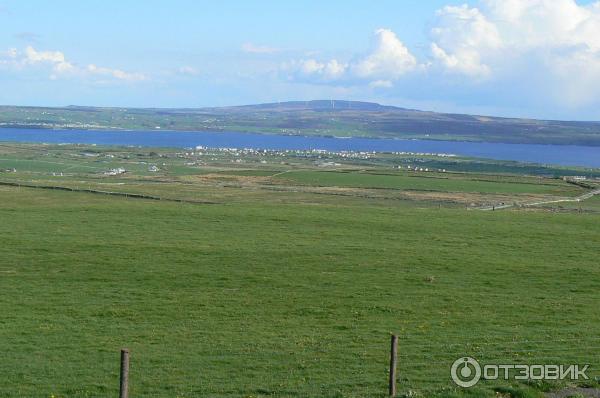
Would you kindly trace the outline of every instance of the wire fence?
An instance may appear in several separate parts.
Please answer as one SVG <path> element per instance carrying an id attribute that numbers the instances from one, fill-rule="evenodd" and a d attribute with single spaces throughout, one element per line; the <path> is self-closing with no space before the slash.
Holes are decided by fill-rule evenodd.
<path id="1" fill-rule="evenodd" d="M 191 347 L 187 353 L 183 347 L 164 347 L 161 351 L 147 352 L 154 347 L 141 344 L 131 350 L 128 391 L 128 398 L 147 397 L 263 397 L 267 396 L 288 397 L 387 397 L 390 365 L 390 346 L 387 336 L 380 334 L 344 342 L 336 340 L 333 344 L 309 344 L 304 346 L 277 344 L 270 346 L 250 341 L 245 345 Z M 397 362 L 397 390 L 400 397 L 416 390 L 426 397 L 429 392 L 461 389 L 452 381 L 450 369 L 456 360 L 463 357 L 472 357 L 484 364 L 567 365 L 591 365 L 588 374 L 592 380 L 600 376 L 600 335 L 591 334 L 592 325 L 581 324 L 576 328 L 581 337 L 562 329 L 541 328 L 515 333 L 507 330 L 488 333 L 468 333 L 429 331 L 413 331 L 398 335 Z M 80 386 L 62 384 L 59 378 L 54 386 L 42 385 L 44 378 L 40 378 L 38 386 L 33 376 L 24 381 L 31 387 L 18 396 L 39 396 L 59 398 L 117 396 L 119 389 L 119 350 L 111 350 L 105 362 L 91 363 L 76 363 L 69 369 L 80 382 Z M 482 385 L 490 387 L 501 385 L 501 381 L 482 380 Z M 32 395 L 30 391 L 48 391 L 43 395 Z M 0 362 L 0 375 L 6 370 Z M 52 370 L 50 365 L 44 371 L 50 374 Z M 0 397 L 4 396 L 0 385 Z"/>
<path id="2" fill-rule="evenodd" d="M 387 395 L 389 373 L 392 369 L 388 342 L 383 337 L 378 352 L 366 352 L 341 362 L 334 350 L 283 350 L 252 347 L 243 352 L 235 351 L 207 351 L 203 353 L 196 353 L 195 358 L 154 361 L 137 360 L 135 351 L 132 352 L 131 365 L 126 377 L 130 381 L 125 398 L 136 397 L 190 397 L 209 396 L 214 397 L 237 396 L 254 397 L 267 396 L 290 397 L 294 396 L 329 397 L 334 396 L 365 397 L 372 396 L 381 397 Z M 456 360 L 463 357 L 474 357 L 483 364 L 504 365 L 592 365 L 588 374 L 593 381 L 600 373 L 593 367 L 600 363 L 600 336 L 539 338 L 510 338 L 508 333 L 498 336 L 453 336 L 463 341 L 443 343 L 436 341 L 428 342 L 413 342 L 408 334 L 397 339 L 397 375 L 394 379 L 397 384 L 398 397 L 413 391 L 435 391 L 460 389 L 452 382 L 451 367 Z M 490 382 L 483 379 L 483 386 Z M 502 381 L 493 381 L 497 386 Z M 119 385 L 115 379 L 115 388 Z"/>

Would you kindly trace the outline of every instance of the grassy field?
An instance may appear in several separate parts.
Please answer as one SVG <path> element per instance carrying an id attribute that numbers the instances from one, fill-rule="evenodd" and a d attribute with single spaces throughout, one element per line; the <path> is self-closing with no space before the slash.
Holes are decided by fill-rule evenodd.
<path id="1" fill-rule="evenodd" d="M 568 210 L 578 210 L 590 212 L 600 212 L 600 197 L 596 196 L 583 202 L 566 202 L 554 204 L 544 207 L 549 209 Z"/>
<path id="2" fill-rule="evenodd" d="M 48 174 L 50 170 L 26 170 L 0 174 L 2 180 L 98 187 L 110 182 L 111 188 L 213 199 L 215 204 L 174 203 L 0 185 L 0 353 L 0 397 L 108 397 L 117 395 L 119 348 L 131 348 L 131 397 L 385 397 L 390 332 L 400 336 L 399 388 L 404 397 L 541 397 L 542 391 L 559 385 L 534 385 L 487 381 L 468 391 L 453 387 L 448 370 L 454 360 L 467 354 L 489 363 L 592 364 L 591 376 L 600 376 L 597 353 L 600 348 L 600 314 L 597 310 L 600 275 L 596 251 L 600 244 L 600 213 L 552 212 L 537 209 L 488 212 L 439 205 L 434 201 L 388 199 L 368 196 L 368 189 L 341 196 L 326 190 L 300 190 L 304 185 L 278 185 L 302 176 L 302 184 L 310 184 L 327 173 L 305 169 L 273 176 L 301 163 L 275 167 L 277 162 L 234 170 L 228 160 L 218 159 L 191 173 L 181 173 L 189 159 L 161 159 L 182 166 L 176 175 L 164 172 L 148 177 L 145 166 L 127 175 L 108 178 L 84 171 L 60 178 Z M 471 183 L 481 192 L 480 175 L 454 176 L 457 185 L 419 187 L 419 183 L 448 184 L 447 180 L 428 177 L 395 176 L 393 181 L 354 173 L 339 173 L 323 187 L 385 185 L 385 189 L 471 189 Z M 538 194 L 567 194 L 578 188 L 555 180 L 515 176 L 497 176 L 498 187 L 485 190 L 506 195 Z M 71 154 L 50 152 L 47 156 L 63 163 Z M 82 157 L 73 162 L 75 166 L 90 165 L 97 161 Z M 109 158 L 110 165 L 126 161 Z"/>
<path id="3" fill-rule="evenodd" d="M 314 200 L 313 193 L 330 196 L 318 198 L 317 202 L 332 200 L 334 195 L 366 199 L 418 200 L 423 206 L 469 206 L 474 207 L 499 203 L 524 203 L 573 197 L 584 193 L 586 189 L 565 182 L 558 178 L 547 177 L 558 173 L 600 175 L 598 170 L 561 169 L 539 166 L 532 168 L 528 165 L 457 158 L 440 164 L 440 158 L 433 156 L 378 154 L 348 158 L 348 154 L 324 153 L 233 152 L 214 150 L 195 152 L 183 152 L 170 149 L 143 149 L 87 146 L 6 144 L 0 146 L 0 181 L 25 183 L 31 185 L 56 186 L 140 194 L 188 200 L 228 201 L 283 200 L 286 192 L 288 201 Z M 107 176 L 106 171 L 120 167 L 128 172 L 115 176 Z M 496 173 L 480 172 L 482 163 L 489 169 L 497 167 Z M 423 171 L 407 170 L 409 164 L 420 165 Z M 158 167 L 155 172 L 150 172 L 150 167 Z M 536 176 L 529 175 L 526 171 L 535 172 Z M 515 173 L 506 173 L 507 168 Z"/>
<path id="4" fill-rule="evenodd" d="M 523 193 L 562 194 L 566 195 L 579 193 L 581 190 L 577 187 L 568 185 L 561 181 L 557 182 L 549 180 L 541 184 L 539 180 L 525 181 L 514 180 L 510 181 L 504 181 L 487 177 L 486 179 L 463 176 L 451 178 L 441 174 L 424 176 L 417 174 L 380 174 L 353 172 L 335 172 L 299 171 L 284 174 L 281 178 L 289 179 L 295 182 L 320 186 L 333 186 L 367 188 L 405 190 L 414 190 L 458 192 L 503 193 L 513 193 L 518 194 Z"/>

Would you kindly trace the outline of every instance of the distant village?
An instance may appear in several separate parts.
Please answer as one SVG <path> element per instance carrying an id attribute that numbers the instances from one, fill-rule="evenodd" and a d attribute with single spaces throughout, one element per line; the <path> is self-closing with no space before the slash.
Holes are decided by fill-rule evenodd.
<path id="1" fill-rule="evenodd" d="M 169 165 L 157 159 L 177 158 L 181 159 L 186 167 L 201 167 L 215 162 L 219 163 L 228 162 L 239 164 L 247 163 L 274 164 L 289 164 L 293 159 L 304 160 L 319 168 L 335 168 L 353 165 L 362 164 L 366 167 L 373 164 L 385 164 L 389 167 L 410 172 L 429 173 L 446 173 L 449 163 L 443 161 L 435 162 L 435 159 L 445 159 L 458 158 L 458 155 L 449 153 L 398 151 L 349 151 L 345 150 L 335 151 L 321 149 L 299 150 L 289 150 L 198 146 L 181 151 L 171 152 L 163 151 L 143 153 L 122 153 L 118 151 L 86 150 L 79 152 L 76 156 L 88 158 L 102 158 L 115 160 L 98 161 L 102 163 L 110 163 L 110 167 L 98 170 L 99 174 L 108 177 L 120 176 L 133 171 L 141 171 L 140 165 L 149 173 L 156 173 L 169 170 Z M 591 176 L 566 174 L 559 177 L 566 181 L 583 186 L 596 179 Z M 57 177 L 67 176 L 61 171 L 52 171 L 51 175 Z M 17 173 L 16 168 L 0 169 L 4 173 Z M 136 164 L 136 167 L 130 167 L 126 164 Z M 135 159 L 140 160 L 131 162 Z"/>
<path id="2" fill-rule="evenodd" d="M 230 161 L 236 163 L 243 163 L 245 158 L 265 158 L 269 157 L 274 158 L 299 158 L 314 159 L 316 167 L 338 167 L 343 165 L 340 161 L 372 160 L 381 155 L 387 155 L 419 158 L 426 157 L 450 158 L 458 156 L 454 154 L 440 153 L 416 152 L 388 152 L 366 151 L 333 151 L 321 149 L 301 150 L 285 150 L 265 149 L 214 147 L 198 146 L 194 148 L 189 148 L 186 152 L 178 153 L 178 157 L 187 158 L 191 157 L 227 155 L 235 158 Z M 399 165 L 395 168 L 424 172 L 434 171 L 441 172 L 446 172 L 446 169 L 432 169 L 409 165 L 404 166 Z M 188 162 L 188 166 L 199 165 L 195 162 Z M 260 163 L 267 163 L 267 160 L 263 159 Z M 218 160 L 214 157 L 209 160 Z"/>

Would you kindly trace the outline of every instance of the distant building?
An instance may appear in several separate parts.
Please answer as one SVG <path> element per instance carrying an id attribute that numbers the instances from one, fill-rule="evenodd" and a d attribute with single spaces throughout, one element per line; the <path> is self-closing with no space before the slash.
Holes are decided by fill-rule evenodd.
<path id="1" fill-rule="evenodd" d="M 123 174 L 127 171 L 123 168 L 115 168 L 117 169 L 112 169 L 104 173 L 104 175 L 109 176 L 113 176 Z"/>
<path id="2" fill-rule="evenodd" d="M 339 163 L 328 161 L 330 162 L 323 162 L 317 163 L 317 166 L 320 167 L 337 167 L 342 165 Z"/>
<path id="3" fill-rule="evenodd" d="M 585 176 L 564 176 L 563 179 L 565 181 L 583 181 L 587 180 L 587 177 Z"/>

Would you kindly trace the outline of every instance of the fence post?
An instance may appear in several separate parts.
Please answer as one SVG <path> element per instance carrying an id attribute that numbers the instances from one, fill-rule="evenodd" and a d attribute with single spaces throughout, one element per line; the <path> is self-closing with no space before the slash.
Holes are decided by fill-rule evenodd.
<path id="1" fill-rule="evenodd" d="M 392 334 L 391 337 L 390 365 L 389 378 L 389 397 L 396 397 L 396 381 L 397 361 L 397 357 L 398 339 L 397 335 Z"/>
<path id="2" fill-rule="evenodd" d="M 119 398 L 128 398 L 128 387 L 129 365 L 129 350 L 125 348 L 121 350 L 121 357 L 120 380 L 120 393 Z"/>

